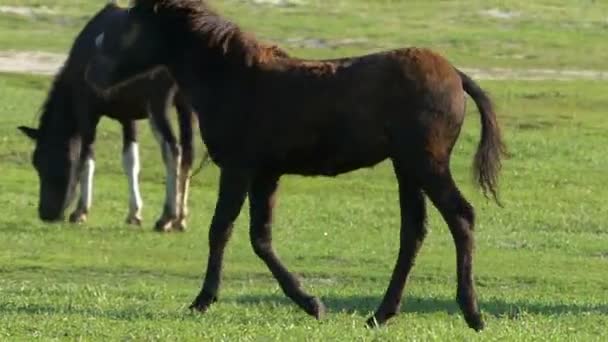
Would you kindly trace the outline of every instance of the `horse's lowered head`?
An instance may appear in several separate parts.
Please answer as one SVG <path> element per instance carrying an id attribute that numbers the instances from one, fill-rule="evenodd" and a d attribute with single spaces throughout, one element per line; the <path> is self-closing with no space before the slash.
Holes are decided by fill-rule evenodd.
<path id="1" fill-rule="evenodd" d="M 55 135 L 51 132 L 48 134 L 43 134 L 41 129 L 19 126 L 19 130 L 29 137 L 35 142 L 35 148 L 32 157 L 32 163 L 38 174 L 39 180 L 39 195 L 38 212 L 40 219 L 47 222 L 58 221 L 63 219 L 65 209 L 70 205 L 74 197 L 77 181 L 80 147 L 80 138 L 67 139 L 66 142 L 49 135 Z"/>

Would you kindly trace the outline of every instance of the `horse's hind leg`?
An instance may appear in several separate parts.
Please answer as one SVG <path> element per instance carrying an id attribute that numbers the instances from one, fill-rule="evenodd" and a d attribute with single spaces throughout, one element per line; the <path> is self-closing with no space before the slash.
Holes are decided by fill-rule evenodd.
<path id="1" fill-rule="evenodd" d="M 402 295 L 405 286 L 410 272 L 414 264 L 417 253 L 422 245 L 426 235 L 426 214 L 425 199 L 419 184 L 418 180 L 413 172 L 407 172 L 407 167 L 408 163 L 393 159 L 393 163 L 399 186 L 399 194 L 401 214 L 400 245 L 398 257 L 389 285 L 386 291 L 382 302 L 373 316 L 368 319 L 367 324 L 371 327 L 384 324 L 387 320 L 399 312 Z"/>
<path id="2" fill-rule="evenodd" d="M 173 229 L 180 231 L 186 230 L 186 223 L 188 212 L 188 199 L 190 176 L 193 160 L 194 151 L 193 140 L 193 108 L 178 94 L 175 98 L 175 104 L 177 112 L 180 131 L 181 160 L 178 184 L 179 184 L 179 197 L 178 217 L 173 225 Z"/>
<path id="3" fill-rule="evenodd" d="M 275 202 L 275 195 L 278 184 L 278 177 L 272 176 L 259 176 L 253 182 L 249 193 L 250 209 L 250 237 L 252 246 L 255 252 L 265 263 L 279 283 L 281 288 L 285 294 L 309 314 L 319 319 L 325 313 L 325 308 L 322 302 L 317 298 L 310 295 L 303 290 L 297 278 L 282 264 L 274 250 L 272 244 L 272 224 L 273 210 Z"/>
<path id="4" fill-rule="evenodd" d="M 457 300 L 468 326 L 478 331 L 484 328 L 484 324 L 478 306 L 476 293 L 473 282 L 473 273 L 472 269 L 474 242 L 474 211 L 472 207 L 461 194 L 452 177 L 447 163 L 434 168 L 425 180 L 424 189 L 426 193 L 440 212 L 450 229 L 456 247 L 457 261 L 457 278 L 458 282 L 457 293 Z"/>
<path id="5" fill-rule="evenodd" d="M 162 215 L 157 221 L 155 225 L 155 230 L 162 232 L 171 231 L 174 222 L 178 217 L 179 199 L 179 181 L 181 152 L 170 124 L 167 111 L 167 98 L 154 99 L 150 104 L 150 125 L 156 139 L 161 147 L 162 155 L 166 170 L 166 191 L 165 202 Z"/>
<path id="6" fill-rule="evenodd" d="M 123 136 L 123 140 L 122 161 L 123 169 L 127 177 L 129 189 L 129 211 L 126 220 L 126 224 L 141 225 L 142 219 L 141 211 L 143 207 L 143 203 L 139 187 L 139 179 L 140 167 L 139 150 L 137 140 L 136 122 L 132 120 L 122 122 Z"/>

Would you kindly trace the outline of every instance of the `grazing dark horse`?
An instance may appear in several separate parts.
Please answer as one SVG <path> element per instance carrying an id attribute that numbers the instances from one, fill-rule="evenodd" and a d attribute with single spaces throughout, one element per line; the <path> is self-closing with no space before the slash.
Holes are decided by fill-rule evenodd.
<path id="1" fill-rule="evenodd" d="M 398 183 L 401 209 L 401 238 L 399 253 L 389 286 L 379 307 L 367 323 L 371 326 L 383 324 L 398 312 L 406 280 L 425 237 L 425 196 L 438 208 L 449 227 L 455 243 L 457 259 L 457 300 L 470 328 L 481 330 L 484 324 L 479 310 L 473 282 L 474 211 L 456 186 L 450 170 L 450 155 L 461 129 L 465 114 L 465 91 L 473 98 L 481 115 L 481 138 L 474 160 L 476 179 L 482 189 L 496 197 L 500 159 L 505 150 L 490 99 L 476 83 L 442 57 L 426 49 L 409 48 L 344 59 L 317 61 L 275 56 L 266 52 L 255 39 L 215 13 L 199 0 L 141 0 L 135 2 L 124 22 L 107 29 L 97 40 L 103 57 L 91 62 L 96 76 L 90 80 L 101 90 L 159 64 L 167 67 L 198 113 L 200 130 L 211 157 L 221 169 L 219 195 L 209 231 L 209 257 L 203 287 L 190 308 L 204 312 L 218 297 L 224 250 L 244 201 L 248 196 L 250 207 L 250 238 L 255 253 L 265 262 L 286 295 L 308 313 L 319 318 L 325 310 L 321 301 L 304 290 L 296 278 L 280 260 L 273 248 L 271 230 L 274 205 L 280 176 L 287 174 L 334 176 L 376 164 L 388 158 L 392 161 Z"/>
<path id="2" fill-rule="evenodd" d="M 95 92 L 85 80 L 85 68 L 96 53 L 94 39 L 105 29 L 115 24 L 127 11 L 110 3 L 89 22 L 75 40 L 65 64 L 56 77 L 43 107 L 38 128 L 19 127 L 22 131 L 35 140 L 36 146 L 33 155 L 33 163 L 38 173 L 40 182 L 39 215 L 43 221 L 59 220 L 74 197 L 76 186 L 80 182 L 80 198 L 76 208 L 69 218 L 73 223 L 85 221 L 92 202 L 92 187 L 94 168 L 93 148 L 96 128 L 101 117 L 105 115 L 120 122 L 123 134 L 123 167 L 128 179 L 130 200 L 127 223 L 140 225 L 142 201 L 139 189 L 138 176 L 140 169 L 138 146 L 136 138 L 136 120 L 150 118 L 151 127 L 161 146 L 167 174 L 165 203 L 164 210 L 155 227 L 158 231 L 183 230 L 186 223 L 189 176 L 193 157 L 192 130 L 193 109 L 178 90 L 174 80 L 166 70 L 158 69 L 128 81 L 118 90 L 107 96 Z M 179 144 L 172 131 L 168 116 L 168 107 L 173 103 L 177 109 L 180 132 Z"/>

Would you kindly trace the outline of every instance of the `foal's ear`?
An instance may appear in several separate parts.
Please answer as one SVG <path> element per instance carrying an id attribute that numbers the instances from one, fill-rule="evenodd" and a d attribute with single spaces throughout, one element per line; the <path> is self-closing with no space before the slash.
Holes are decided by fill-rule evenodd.
<path id="1" fill-rule="evenodd" d="M 24 126 L 19 126 L 18 128 L 23 134 L 27 135 L 30 139 L 35 140 L 39 139 L 38 138 L 39 133 L 38 129 Z"/>

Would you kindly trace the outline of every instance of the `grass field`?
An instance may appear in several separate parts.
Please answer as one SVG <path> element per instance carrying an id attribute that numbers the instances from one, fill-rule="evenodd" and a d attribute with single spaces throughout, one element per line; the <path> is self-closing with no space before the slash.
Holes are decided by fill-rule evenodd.
<path id="1" fill-rule="evenodd" d="M 330 312 L 320 323 L 308 317 L 286 299 L 261 261 L 254 254 L 248 242 L 247 210 L 243 211 L 228 249 L 220 302 L 204 315 L 189 314 L 187 306 L 198 292 L 207 254 L 207 231 L 217 190 L 217 169 L 211 165 L 192 181 L 190 230 L 184 234 L 159 235 L 150 230 L 163 198 L 163 172 L 159 152 L 145 123 L 141 122 L 142 176 L 145 222 L 142 230 L 122 224 L 127 212 L 126 180 L 120 168 L 120 135 L 117 123 L 102 120 L 98 140 L 94 203 L 88 224 L 41 224 L 36 215 L 38 178 L 30 164 L 31 143 L 15 129 L 18 124 L 35 124 L 37 110 L 46 95 L 50 78 L 0 73 L 0 277 L 0 340 L 64 339 L 105 340 L 382 340 L 426 340 L 608 341 L 608 153 L 608 102 L 606 81 L 482 81 L 495 100 L 512 157 L 505 163 L 501 186 L 504 210 L 485 200 L 473 186 L 470 174 L 471 158 L 479 137 L 478 115 L 471 101 L 465 127 L 453 155 L 453 169 L 460 187 L 477 210 L 476 283 L 488 329 L 478 334 L 467 328 L 455 302 L 455 255 L 451 236 L 435 209 L 430 209 L 429 234 L 406 291 L 402 313 L 382 329 L 367 330 L 363 321 L 377 306 L 388 283 L 397 252 L 399 221 L 396 184 L 388 162 L 334 179 L 286 177 L 282 183 L 275 227 L 275 245 L 285 262 L 301 276 L 306 288 L 323 299 Z M 265 39 L 286 43 L 291 53 L 311 57 L 331 57 L 411 44 L 434 47 L 461 66 L 478 67 L 608 69 L 608 4 L 597 1 L 498 1 L 425 1 L 410 5 L 405 1 L 308 1 L 308 5 L 280 8 L 253 5 L 245 1 L 215 0 L 217 7 Z M 55 12 L 34 18 L 0 13 L 0 50 L 12 49 L 66 52 L 71 40 L 100 2 L 89 0 L 0 0 L 0 6 L 47 6 Z M 330 42 L 355 37 L 359 43 L 334 48 L 288 45 L 293 37 L 323 38 Z M 480 14 L 495 8 L 518 15 L 503 20 Z"/>

